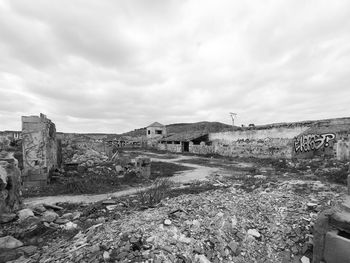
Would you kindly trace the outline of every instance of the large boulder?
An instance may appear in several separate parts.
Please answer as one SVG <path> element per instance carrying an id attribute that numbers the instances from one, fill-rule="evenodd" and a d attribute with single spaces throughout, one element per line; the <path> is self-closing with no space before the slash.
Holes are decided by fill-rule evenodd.
<path id="1" fill-rule="evenodd" d="M 21 173 L 18 167 L 18 162 L 13 156 L 13 154 L 5 152 L 0 152 L 0 215 L 4 213 L 8 213 L 16 210 L 20 207 L 21 201 Z"/>

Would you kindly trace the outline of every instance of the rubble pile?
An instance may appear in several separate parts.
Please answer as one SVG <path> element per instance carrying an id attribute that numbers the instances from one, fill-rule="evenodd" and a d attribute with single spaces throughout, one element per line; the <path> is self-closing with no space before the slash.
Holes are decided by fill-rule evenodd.
<path id="1" fill-rule="evenodd" d="M 7 217 L 5 213 L 11 212 L 19 208 L 19 206 L 21 203 L 21 192 L 20 188 L 21 184 L 21 173 L 18 167 L 18 161 L 14 158 L 12 153 L 7 152 L 3 151 L 0 154 L 0 222 L 5 221 Z"/>
<path id="2" fill-rule="evenodd" d="M 45 224 L 51 227 L 62 228 L 79 227 L 84 222 L 92 220 L 90 215 L 94 215 L 93 226 L 83 230 L 83 228 L 71 239 L 58 238 L 50 243 L 37 249 L 36 253 L 30 257 L 26 256 L 30 262 L 93 262 L 97 261 L 116 262 L 292 262 L 303 257 L 304 262 L 310 262 L 312 242 L 312 227 L 318 212 L 334 204 L 341 196 L 328 185 L 312 181 L 292 181 L 277 184 L 268 188 L 258 188 L 251 192 L 247 192 L 234 186 L 213 191 L 205 192 L 195 195 L 183 195 L 162 201 L 159 207 L 141 211 L 136 209 L 125 213 L 125 205 L 121 203 L 116 203 L 112 200 L 107 200 L 102 208 L 94 206 L 82 213 L 78 219 L 73 220 L 71 215 L 57 215 L 44 212 L 41 216 L 51 220 Z M 309 192 L 298 191 L 305 188 L 309 188 Z"/>
<path id="3" fill-rule="evenodd" d="M 82 166 L 89 167 L 95 166 L 94 165 L 102 163 L 107 161 L 108 160 L 108 156 L 103 153 L 98 152 L 92 149 L 88 149 L 84 151 L 80 151 L 74 154 L 71 160 L 72 163 L 78 163 Z"/>

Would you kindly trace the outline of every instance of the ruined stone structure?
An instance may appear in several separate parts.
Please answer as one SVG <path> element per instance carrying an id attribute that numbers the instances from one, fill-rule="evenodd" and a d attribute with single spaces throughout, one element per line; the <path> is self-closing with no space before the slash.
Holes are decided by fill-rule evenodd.
<path id="1" fill-rule="evenodd" d="M 141 156 L 135 158 L 135 168 L 137 172 L 139 172 L 141 177 L 144 178 L 150 178 L 151 174 L 151 159 L 148 157 L 141 157 Z"/>
<path id="2" fill-rule="evenodd" d="M 350 160 L 350 144 L 349 140 L 350 128 L 350 118 L 340 118 L 317 121 L 307 121 L 292 123 L 284 123 L 255 126 L 220 132 L 213 133 L 209 133 L 208 138 L 196 138 L 190 134 L 177 134 L 163 138 L 158 139 L 158 143 L 156 147 L 161 150 L 166 150 L 174 152 L 187 152 L 199 154 L 216 154 L 233 157 L 237 156 L 267 158 L 311 158 L 315 157 L 336 158 L 340 160 Z"/>
<path id="3" fill-rule="evenodd" d="M 14 210 L 18 209 L 21 203 L 21 173 L 19 169 L 17 160 L 13 157 L 13 153 L 9 153 L 4 151 L 0 153 L 0 216 L 5 213 L 13 212 Z"/>
<path id="4" fill-rule="evenodd" d="M 160 138 L 167 135 L 166 127 L 163 125 L 157 122 L 154 122 L 146 128 L 147 138 L 148 139 Z"/>
<path id="5" fill-rule="evenodd" d="M 198 132 L 185 132 L 183 133 L 176 134 L 160 139 L 158 146 L 158 149 L 163 150 L 167 150 L 173 152 L 186 152 L 197 153 L 199 154 L 204 153 L 205 149 L 209 149 L 212 147 L 205 147 L 209 145 L 208 138 L 208 133 Z M 211 153 L 213 151 L 207 150 Z"/>
<path id="6" fill-rule="evenodd" d="M 23 184 L 28 187 L 33 186 L 39 186 L 46 185 L 49 180 L 49 175 L 50 171 L 58 167 L 58 149 L 56 137 L 56 131 L 55 124 L 50 121 L 44 114 L 40 114 L 40 116 L 22 116 L 22 138 L 23 160 Z"/>

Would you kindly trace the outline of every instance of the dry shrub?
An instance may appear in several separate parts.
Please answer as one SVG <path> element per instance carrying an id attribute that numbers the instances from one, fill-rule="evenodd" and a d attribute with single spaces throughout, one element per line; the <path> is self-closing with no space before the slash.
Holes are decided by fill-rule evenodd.
<path id="1" fill-rule="evenodd" d="M 152 186 L 148 189 L 144 191 L 140 191 L 136 194 L 138 194 L 138 198 L 140 205 L 150 207 L 148 206 L 153 206 L 159 203 L 162 199 L 166 197 L 168 192 L 173 184 L 169 179 L 165 179 L 163 178 L 161 179 L 157 179 Z"/>

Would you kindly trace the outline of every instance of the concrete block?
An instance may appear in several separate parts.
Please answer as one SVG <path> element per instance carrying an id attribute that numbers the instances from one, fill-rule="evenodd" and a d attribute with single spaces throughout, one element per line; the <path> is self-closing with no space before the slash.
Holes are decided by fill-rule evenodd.
<path id="1" fill-rule="evenodd" d="M 337 212 L 330 216 L 329 222 L 334 228 L 342 230 L 350 233 L 350 213 L 349 213 L 345 211 L 340 211 L 342 212 Z"/>
<path id="2" fill-rule="evenodd" d="M 350 213 L 350 196 L 348 195 L 347 195 L 344 200 L 342 204 L 341 205 L 341 206 L 344 210 L 345 211 L 349 213 Z"/>
<path id="3" fill-rule="evenodd" d="M 340 236 L 338 231 L 334 230 L 336 231 L 331 231 L 326 234 L 325 245 L 324 258 L 327 263 L 350 263 L 350 239 Z"/>

